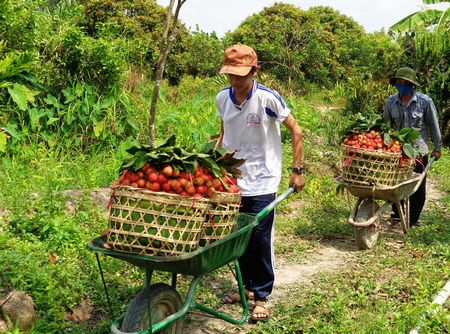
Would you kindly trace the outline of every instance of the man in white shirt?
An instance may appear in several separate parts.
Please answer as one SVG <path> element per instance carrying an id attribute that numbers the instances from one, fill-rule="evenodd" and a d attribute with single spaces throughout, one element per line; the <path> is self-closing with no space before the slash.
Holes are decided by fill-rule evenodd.
<path id="1" fill-rule="evenodd" d="M 277 92 L 257 83 L 254 78 L 259 69 L 256 52 L 250 47 L 245 45 L 232 45 L 224 52 L 224 62 L 220 72 L 227 75 L 230 85 L 219 92 L 216 97 L 216 105 L 221 122 L 221 145 L 230 151 L 237 151 L 234 157 L 245 159 L 245 163 L 241 166 L 242 178 L 238 179 L 238 186 L 242 192 L 242 200 L 240 212 L 256 214 L 275 200 L 282 174 L 282 149 L 280 123 L 284 125 L 291 133 L 293 164 L 289 185 L 295 187 L 296 192 L 301 191 L 305 185 L 302 166 L 302 131 L 291 112 Z M 239 261 L 247 296 L 254 299 L 255 303 L 251 318 L 255 321 L 263 321 L 268 319 L 270 315 L 267 302 L 274 285 L 274 225 L 275 213 L 273 209 L 254 229 L 247 248 Z M 224 302 L 233 303 L 240 300 L 239 294 L 224 295 Z"/>

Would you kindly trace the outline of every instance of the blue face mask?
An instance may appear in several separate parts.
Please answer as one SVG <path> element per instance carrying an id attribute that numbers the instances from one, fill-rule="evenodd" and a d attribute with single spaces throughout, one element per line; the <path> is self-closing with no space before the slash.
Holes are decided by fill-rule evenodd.
<path id="1" fill-rule="evenodd" d="M 402 96 L 407 96 L 410 92 L 411 94 L 412 89 L 413 89 L 412 85 L 396 84 L 395 86 L 398 91 L 398 93 Z"/>

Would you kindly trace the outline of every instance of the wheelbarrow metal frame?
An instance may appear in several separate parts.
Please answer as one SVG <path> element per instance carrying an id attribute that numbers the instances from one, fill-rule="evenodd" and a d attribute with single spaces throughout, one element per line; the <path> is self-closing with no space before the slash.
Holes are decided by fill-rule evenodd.
<path id="1" fill-rule="evenodd" d="M 393 186 L 385 186 L 381 187 L 355 184 L 347 182 L 340 176 L 334 178 L 335 183 L 343 186 L 354 196 L 358 198 L 349 216 L 349 223 L 356 228 L 368 228 L 375 224 L 380 220 L 383 213 L 390 207 L 395 204 L 398 209 L 402 229 L 405 235 L 410 227 L 410 220 L 409 216 L 410 212 L 409 197 L 416 192 L 423 181 L 429 169 L 435 159 L 433 156 L 429 161 L 423 173 L 414 173 L 410 179 Z M 358 211 L 361 204 L 368 200 L 375 201 L 384 201 L 386 202 L 363 221 L 357 220 Z M 358 244 L 364 244 L 365 242 L 360 240 Z M 358 234 L 360 238 L 362 234 Z"/>

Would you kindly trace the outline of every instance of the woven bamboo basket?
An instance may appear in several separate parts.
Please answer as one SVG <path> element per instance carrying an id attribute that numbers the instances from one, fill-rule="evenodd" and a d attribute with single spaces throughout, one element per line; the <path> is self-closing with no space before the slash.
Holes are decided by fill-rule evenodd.
<path id="1" fill-rule="evenodd" d="M 415 163 L 413 159 L 404 159 L 401 153 L 394 153 L 375 150 L 370 150 L 341 144 L 342 162 L 342 176 L 343 180 L 349 183 L 374 186 L 380 187 L 387 186 L 394 186 L 411 178 Z"/>
<path id="2" fill-rule="evenodd" d="M 192 252 L 197 249 L 202 230 L 202 225 L 205 219 L 206 212 L 209 206 L 209 199 L 186 197 L 180 195 L 161 192 L 157 192 L 126 186 L 119 186 L 113 189 L 110 211 L 107 241 L 111 248 L 117 251 L 142 255 L 149 255 L 168 256 Z"/>
<path id="3" fill-rule="evenodd" d="M 210 205 L 207 211 L 205 220 L 203 224 L 201 238 L 200 236 L 199 246 L 203 247 L 230 234 L 232 232 L 237 220 L 241 198 L 241 192 L 237 193 L 216 192 L 210 199 Z"/>

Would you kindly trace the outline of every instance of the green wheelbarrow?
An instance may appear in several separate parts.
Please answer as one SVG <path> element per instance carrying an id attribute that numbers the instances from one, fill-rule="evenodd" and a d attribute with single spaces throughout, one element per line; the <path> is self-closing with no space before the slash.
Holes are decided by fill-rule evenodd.
<path id="1" fill-rule="evenodd" d="M 133 333 L 137 334 L 160 333 L 182 333 L 183 317 L 190 309 L 197 309 L 233 324 L 241 324 L 245 322 L 249 313 L 238 259 L 244 252 L 247 246 L 253 229 L 260 221 L 264 217 L 293 192 L 295 188 L 291 187 L 256 215 L 238 214 L 235 230 L 229 235 L 193 252 L 171 256 L 153 256 L 124 253 L 111 250 L 106 247 L 106 235 L 99 236 L 88 242 L 87 249 L 95 253 L 107 299 L 111 309 L 111 304 L 103 274 L 99 254 L 103 254 L 129 263 L 145 270 L 145 278 L 142 289 L 131 301 L 126 313 L 112 323 L 111 328 L 111 333 L 116 334 Z M 239 319 L 232 318 L 194 300 L 195 289 L 203 276 L 234 261 L 235 275 L 241 297 L 242 313 Z M 193 276 L 184 303 L 176 289 L 177 274 Z M 163 283 L 150 284 L 153 271 L 162 271 L 172 273 L 172 281 L 171 285 Z"/>

